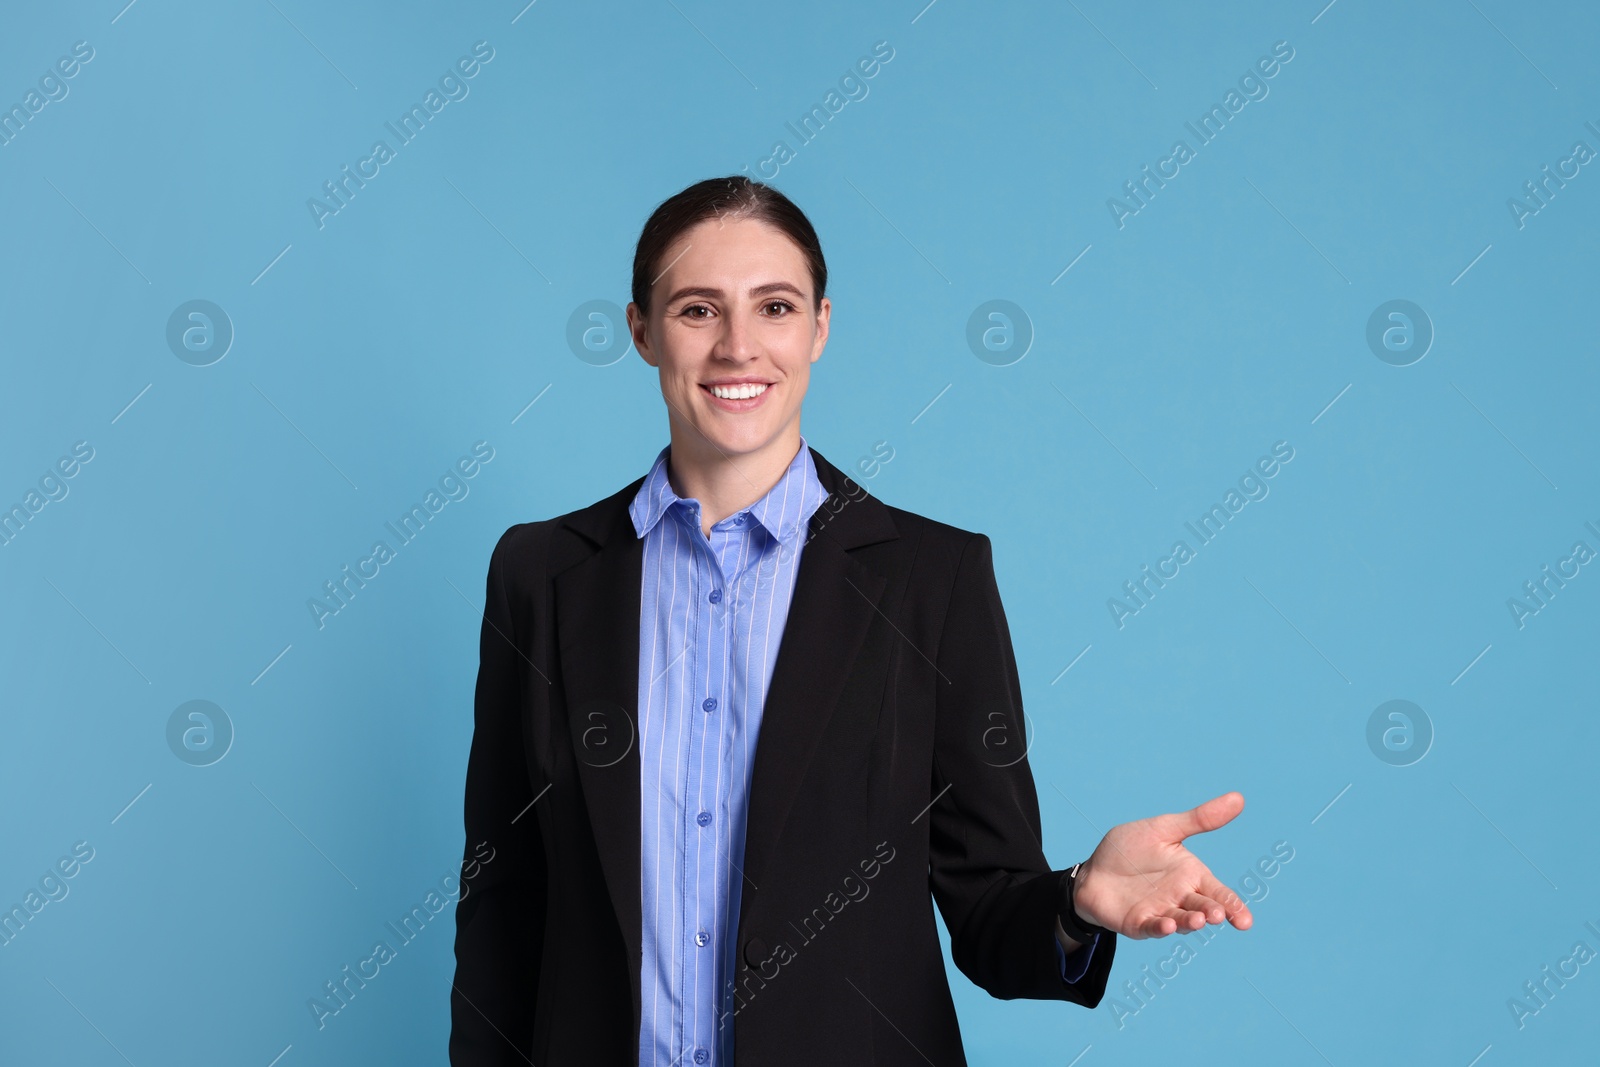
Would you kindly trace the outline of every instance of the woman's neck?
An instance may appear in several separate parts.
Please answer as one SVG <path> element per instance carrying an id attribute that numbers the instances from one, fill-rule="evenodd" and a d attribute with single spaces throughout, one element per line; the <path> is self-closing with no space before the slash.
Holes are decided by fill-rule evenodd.
<path id="1" fill-rule="evenodd" d="M 668 481 L 679 498 L 698 500 L 700 507 L 702 532 L 708 536 L 712 525 L 758 501 L 776 485 L 798 453 L 801 437 L 797 424 L 756 451 L 736 454 L 724 453 L 692 427 L 693 441 L 688 441 L 674 428 L 668 459 Z"/>

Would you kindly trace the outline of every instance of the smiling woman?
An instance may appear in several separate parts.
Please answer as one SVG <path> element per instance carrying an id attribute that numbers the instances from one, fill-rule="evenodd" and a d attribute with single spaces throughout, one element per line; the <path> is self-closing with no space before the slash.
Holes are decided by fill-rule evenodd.
<path id="1" fill-rule="evenodd" d="M 751 502 L 751 485 L 771 486 L 794 458 L 800 443 L 800 411 L 812 364 L 820 358 L 828 338 L 831 304 L 824 295 L 828 273 L 815 229 L 794 204 L 771 187 L 737 176 L 698 182 L 660 206 L 647 224 L 636 251 L 628 319 L 635 346 L 647 363 L 658 369 L 676 452 L 670 480 L 678 495 L 699 499 L 703 531 Z"/>
<path id="2" fill-rule="evenodd" d="M 1019 678 L 988 537 L 882 502 L 805 442 L 799 422 L 810 375 L 830 336 L 825 264 L 812 224 L 776 189 L 736 176 L 700 182 L 661 202 L 646 223 L 635 254 L 628 320 L 633 345 L 658 376 L 671 436 L 643 476 L 585 508 L 506 529 L 489 560 L 465 801 L 467 841 L 488 841 L 505 856 L 457 911 L 450 1053 L 455 1065 L 796 1066 L 824 1063 L 904 1067 L 965 1062 L 932 904 L 944 919 L 954 965 L 993 997 L 1058 1000 L 1094 1008 L 1104 996 L 1119 935 L 1154 938 L 1225 922 L 1247 929 L 1250 909 L 1180 842 L 1229 822 L 1244 805 L 1232 792 L 1187 811 L 1115 826 L 1086 862 L 1055 870 L 1043 856 L 1039 804 L 1027 753 L 996 761 L 992 738 L 1026 735 Z M 835 876 L 872 854 L 872 903 L 846 909 Z"/>

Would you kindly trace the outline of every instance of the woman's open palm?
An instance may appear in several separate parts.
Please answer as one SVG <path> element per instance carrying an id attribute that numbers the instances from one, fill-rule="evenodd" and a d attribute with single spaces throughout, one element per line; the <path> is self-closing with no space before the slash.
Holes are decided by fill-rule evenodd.
<path id="1" fill-rule="evenodd" d="M 1165 814 L 1118 825 L 1106 834 L 1080 872 L 1074 896 L 1076 910 L 1089 921 L 1132 939 L 1162 937 L 1228 921 L 1241 930 L 1250 928 L 1254 920 L 1246 903 L 1222 882 L 1182 843 L 1187 837 L 1221 827 L 1237 816 L 1245 804 L 1241 793 L 1231 791 L 1181 813 Z"/>

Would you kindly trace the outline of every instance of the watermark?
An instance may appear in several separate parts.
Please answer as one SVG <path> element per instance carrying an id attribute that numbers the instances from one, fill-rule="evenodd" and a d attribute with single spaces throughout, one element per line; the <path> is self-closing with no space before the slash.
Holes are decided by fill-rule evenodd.
<path id="1" fill-rule="evenodd" d="M 1185 128 L 1196 141 L 1192 149 L 1186 139 L 1175 140 L 1166 156 L 1141 168 L 1139 176 L 1124 183 L 1123 190 L 1125 199 L 1114 196 L 1106 200 L 1107 209 L 1118 230 L 1125 228 L 1126 220 L 1142 211 L 1168 183 L 1181 174 L 1181 168 L 1197 158 L 1197 149 L 1206 146 L 1219 136 L 1233 116 L 1243 111 L 1248 102 L 1265 100 L 1270 91 L 1268 84 L 1295 56 L 1295 51 L 1285 39 L 1274 44 L 1270 55 L 1263 55 L 1237 80 L 1238 89 L 1229 88 L 1219 105 L 1215 103 L 1195 120 L 1184 123 Z"/>
<path id="2" fill-rule="evenodd" d="M 1579 140 L 1574 142 L 1567 156 L 1557 161 L 1554 172 L 1549 164 L 1543 164 L 1539 178 L 1525 181 L 1523 189 L 1525 195 L 1507 198 L 1507 207 L 1518 230 L 1525 229 L 1527 219 L 1541 212 L 1565 185 L 1581 173 L 1581 168 L 1596 157 L 1595 150 L 1584 141 Z M 1586 121 L 1584 126 L 1599 139 L 1600 129 L 1593 121 Z"/>
<path id="3" fill-rule="evenodd" d="M 845 510 L 851 502 L 862 502 L 872 495 L 856 480 L 847 476 L 844 488 L 829 495 L 809 519 L 809 531 L 801 546 L 809 543 L 823 532 L 831 521 Z"/>
<path id="4" fill-rule="evenodd" d="M 229 753 L 234 737 L 234 730 L 231 719 L 225 710 L 211 701 L 196 698 L 178 706 L 169 717 L 166 728 L 166 737 L 169 749 L 182 761 L 196 767 L 209 766 L 218 762 Z"/>
<path id="5" fill-rule="evenodd" d="M 385 527 L 395 539 L 397 547 L 392 547 L 384 540 L 375 541 L 368 555 L 358 560 L 354 566 L 345 563 L 338 579 L 325 581 L 323 589 L 326 595 L 308 598 L 306 606 L 318 630 L 324 629 L 328 618 L 336 615 L 349 606 L 359 591 L 382 572 L 381 568 L 397 557 L 399 548 L 412 543 L 449 502 L 464 500 L 470 492 L 469 481 L 479 474 L 482 466 L 493 460 L 496 450 L 486 441 L 481 440 L 472 445 L 471 456 L 462 456 L 438 481 L 437 489 L 430 487 L 419 504 L 415 504 L 395 521 L 385 522 Z"/>
<path id="6" fill-rule="evenodd" d="M 1381 360 L 1393 366 L 1408 366 L 1421 360 L 1429 351 L 1434 338 L 1434 329 L 1430 317 L 1419 305 L 1405 299 L 1395 299 L 1380 305 L 1369 316 L 1366 328 L 1366 338 L 1369 349 Z"/>
<path id="7" fill-rule="evenodd" d="M 37 80 L 37 89 L 29 88 L 19 103 L 15 103 L 6 108 L 0 105 L 0 148 L 9 145 L 37 115 L 41 114 L 49 104 L 63 101 L 70 93 L 70 81 L 96 56 L 93 47 L 85 39 L 74 43 L 71 54 L 62 56 Z"/>
<path id="8" fill-rule="evenodd" d="M 35 920 L 48 904 L 64 900 L 70 893 L 70 881 L 80 873 L 82 866 L 93 860 L 96 852 L 86 840 L 74 843 L 70 854 L 61 856 L 39 879 L 36 888 L 30 887 L 21 902 L 0 913 L 0 947 L 9 946 L 29 923 Z"/>
<path id="9" fill-rule="evenodd" d="M 1236 891 L 1251 904 L 1257 904 L 1265 900 L 1271 892 L 1268 884 L 1295 856 L 1295 850 L 1287 840 L 1281 840 L 1273 844 L 1270 854 L 1260 857 L 1238 880 Z"/>
<path id="10" fill-rule="evenodd" d="M 1526 981 L 1523 988 L 1525 997 L 1508 997 L 1507 1007 L 1518 1030 L 1524 1029 L 1528 1019 L 1540 1014 L 1566 985 L 1580 974 L 1582 967 L 1595 958 L 1597 952 L 1582 940 L 1575 942 L 1567 956 L 1558 960 L 1554 968 L 1547 963 L 1541 967 L 1539 979 Z M 1600 931 L 1592 921 L 1585 921 L 1584 927 L 1600 940 Z"/>
<path id="11" fill-rule="evenodd" d="M 346 208 L 368 181 L 378 177 L 382 167 L 397 157 L 398 149 L 411 143 L 448 104 L 466 99 L 470 92 L 469 82 L 495 57 L 495 51 L 486 40 L 479 40 L 472 47 L 470 56 L 462 56 L 437 80 L 438 88 L 429 87 L 420 103 L 415 103 L 395 120 L 385 122 L 385 127 L 395 139 L 395 148 L 382 138 L 374 142 L 367 156 L 357 160 L 353 171 L 349 164 L 342 165 L 337 179 L 323 182 L 324 198 L 312 197 L 306 201 L 306 206 L 319 231 L 325 228 L 326 220 Z"/>
<path id="12" fill-rule="evenodd" d="M 1526 620 L 1540 613 L 1566 584 L 1581 573 L 1581 567 L 1595 558 L 1595 551 L 1582 540 L 1574 541 L 1568 556 L 1557 560 L 1554 569 L 1548 564 L 1542 565 L 1538 579 L 1526 581 L 1523 588 L 1525 597 L 1511 597 L 1506 600 L 1507 607 L 1518 630 L 1525 629 Z M 1600 531 L 1593 522 L 1585 522 L 1587 529 L 1600 539 Z"/>
<path id="13" fill-rule="evenodd" d="M 569 317 L 566 328 L 566 337 L 569 348 L 580 360 L 597 367 L 611 366 L 621 360 L 633 346 L 624 310 L 613 302 L 605 299 L 594 299 L 578 306 Z"/>
<path id="14" fill-rule="evenodd" d="M 613 766 L 627 756 L 634 746 L 638 735 L 632 716 L 620 704 L 604 699 L 596 699 L 577 706 L 571 710 L 572 720 L 584 725 L 579 735 L 577 756 L 587 765 L 600 768 Z"/>
<path id="15" fill-rule="evenodd" d="M 234 329 L 230 318 L 220 306 L 208 300 L 196 299 L 185 302 L 173 311 L 166 325 L 166 339 L 170 350 L 182 361 L 196 367 L 210 366 L 221 360 L 229 351 L 234 338 Z"/>
<path id="16" fill-rule="evenodd" d="M 1016 738 L 1013 724 L 1005 711 L 993 711 L 988 714 L 980 736 L 980 757 L 987 765 L 998 768 L 1010 767 L 1018 763 L 1028 755 L 1036 736 L 1031 717 L 1023 710 L 1022 738 Z"/>
<path id="17" fill-rule="evenodd" d="M 890 443 L 885 439 L 874 442 L 870 453 L 858 458 L 855 468 L 863 479 L 870 480 L 876 477 L 888 463 L 895 459 L 895 450 Z"/>
<path id="18" fill-rule="evenodd" d="M 807 537 L 795 542 L 779 542 L 777 550 L 777 565 L 787 564 L 791 559 L 820 534 L 833 519 L 843 512 L 850 503 L 863 501 L 871 495 L 860 482 L 847 473 L 846 484 L 842 492 L 830 495 L 810 518 Z M 895 458 L 895 448 L 886 440 L 879 440 L 872 445 L 870 453 L 859 457 L 854 467 L 863 480 L 872 480 Z"/>
<path id="19" fill-rule="evenodd" d="M 797 158 L 799 149 L 811 143 L 850 102 L 864 100 L 870 92 L 869 83 L 896 54 L 890 43 L 885 40 L 873 44 L 871 55 L 861 57 L 839 77 L 836 89 L 830 87 L 820 104 L 813 104 L 797 121 L 784 123 L 787 131 L 794 136 L 796 143 L 792 148 L 787 140 L 775 141 L 768 156 L 756 163 L 756 175 L 748 175 L 751 168 L 748 164 L 740 169 L 749 176 L 769 180 L 776 178 L 782 167 Z"/>
<path id="20" fill-rule="evenodd" d="M 1270 493 L 1268 484 L 1295 455 L 1293 447 L 1284 439 L 1273 444 L 1270 455 L 1261 456 L 1238 480 L 1237 488 L 1229 487 L 1220 503 L 1214 504 L 1197 519 L 1183 524 L 1196 541 L 1194 548 L 1185 540 L 1175 540 L 1167 555 L 1157 560 L 1153 568 L 1150 564 L 1143 565 L 1139 576 L 1123 584 L 1125 597 L 1108 597 L 1106 604 L 1116 629 L 1123 630 L 1127 620 L 1147 608 L 1159 590 L 1181 573 L 1181 568 L 1197 557 L 1199 547 L 1203 547 L 1216 538 L 1231 519 L 1243 511 L 1248 502 L 1264 500 Z"/>
<path id="21" fill-rule="evenodd" d="M 1418 762 L 1428 754 L 1434 739 L 1434 729 L 1430 718 L 1425 711 L 1413 702 L 1395 698 L 1380 705 L 1370 714 L 1366 728 L 1366 739 L 1370 751 L 1382 762 L 1397 767 L 1409 766 Z"/>
<path id="22" fill-rule="evenodd" d="M 826 527 L 852 503 L 858 503 L 870 498 L 870 494 L 864 486 L 846 471 L 844 487 L 827 496 L 808 520 L 806 537 L 794 542 L 779 542 L 777 550 L 777 565 L 785 564 L 825 531 Z M 870 480 L 894 457 L 894 449 L 885 439 L 874 444 L 871 455 L 860 457 L 856 469 L 872 472 L 863 476 Z"/>
<path id="23" fill-rule="evenodd" d="M 1009 366 L 1018 362 L 1029 352 L 1034 339 L 1034 330 L 1031 319 L 1019 305 L 1007 300 L 996 299 L 985 302 L 973 311 L 967 323 L 966 336 L 970 350 L 982 361 L 993 366 Z"/>
<path id="24" fill-rule="evenodd" d="M 0 512 L 0 546 L 9 545 L 22 531 L 49 503 L 64 500 L 70 492 L 69 483 L 95 455 L 95 449 L 85 440 L 78 440 L 72 447 L 70 454 L 61 456 L 38 480 L 37 489 L 30 487 L 19 502 Z"/>
<path id="25" fill-rule="evenodd" d="M 475 846 L 475 858 L 464 863 L 459 877 L 447 873 L 438 880 L 437 889 L 430 887 L 420 903 L 416 904 L 397 921 L 385 922 L 386 934 L 374 943 L 370 953 L 353 965 L 345 964 L 335 978 L 325 982 L 321 994 L 308 998 L 307 1006 L 320 1031 L 326 1028 L 327 1020 L 343 1012 L 367 984 L 380 976 L 383 967 L 399 957 L 399 951 L 414 941 L 445 908 L 466 898 L 470 892 L 470 882 L 495 856 L 495 850 L 484 841 Z"/>
<path id="26" fill-rule="evenodd" d="M 796 923 L 792 920 L 787 924 L 796 936 L 797 945 L 787 940 L 777 941 L 770 951 L 763 939 L 751 938 L 745 949 L 746 964 L 739 979 L 726 981 L 725 991 L 731 999 L 732 1007 L 725 1006 L 719 1017 L 719 1029 L 725 1027 L 756 995 L 781 974 L 782 967 L 798 958 L 801 949 L 814 942 L 849 904 L 864 902 L 872 892 L 869 884 L 898 853 L 886 840 L 875 845 L 874 856 L 859 861 L 859 876 L 853 871 L 843 876 L 838 890 L 830 890 L 819 904 Z"/>
<path id="27" fill-rule="evenodd" d="M 1180 975 L 1184 966 L 1198 957 L 1197 948 L 1210 944 L 1219 936 L 1222 928 L 1208 924 L 1196 930 L 1184 932 L 1168 954 L 1152 964 L 1142 965 L 1139 979 L 1125 981 L 1122 990 L 1125 1000 L 1112 996 L 1103 1001 L 1118 1030 L 1125 1030 L 1128 1020 L 1140 1014 L 1166 985 Z M 1239 879 L 1236 891 L 1253 905 L 1265 900 L 1270 892 L 1269 882 L 1295 857 L 1295 850 L 1287 840 L 1275 842 L 1269 854 L 1261 856 Z"/>

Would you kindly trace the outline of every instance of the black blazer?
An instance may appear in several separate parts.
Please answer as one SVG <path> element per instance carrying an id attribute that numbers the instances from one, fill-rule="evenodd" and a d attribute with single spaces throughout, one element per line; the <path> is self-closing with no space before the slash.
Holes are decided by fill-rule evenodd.
<path id="1" fill-rule="evenodd" d="M 932 907 L 938 904 L 959 970 L 996 998 L 1061 999 L 1094 1008 L 1104 995 L 1116 939 L 1104 934 L 1087 973 L 1074 985 L 1062 981 L 1052 933 L 1061 877 L 1042 853 L 1039 809 L 1024 744 L 1021 689 L 987 538 L 881 503 L 812 449 L 812 459 L 829 497 L 813 516 L 767 698 L 753 766 L 737 944 L 736 1011 L 728 1013 L 739 1065 L 962 1065 L 965 1061 Z M 581 511 L 508 528 L 491 553 L 464 806 L 470 880 L 457 908 L 450 1058 L 456 1065 L 634 1065 L 639 1055 L 641 945 L 640 769 L 636 723 L 642 551 L 627 510 L 643 478 Z"/>

